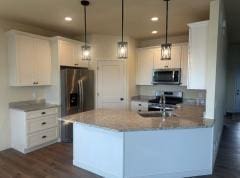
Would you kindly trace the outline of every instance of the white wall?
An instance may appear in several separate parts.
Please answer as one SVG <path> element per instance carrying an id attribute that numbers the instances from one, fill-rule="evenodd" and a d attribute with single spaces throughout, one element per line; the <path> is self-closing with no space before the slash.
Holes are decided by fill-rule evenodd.
<path id="1" fill-rule="evenodd" d="M 59 33 L 52 32 L 38 28 L 22 24 L 0 20 L 0 150 L 7 149 L 10 145 L 10 130 L 8 110 L 8 106 L 9 102 L 17 101 L 21 101 L 34 99 L 33 96 L 34 92 L 36 94 L 36 98 L 41 99 L 39 98 L 44 98 L 45 95 L 44 91 L 45 87 L 35 87 L 37 88 L 29 87 L 9 87 L 8 84 L 8 78 L 7 55 L 7 40 L 5 34 L 5 32 L 11 29 L 15 29 L 23 31 L 30 32 L 36 34 L 49 36 L 54 35 L 58 35 Z"/>
<path id="2" fill-rule="evenodd" d="M 226 59 L 227 41 L 226 30 L 227 29 L 223 28 L 225 21 L 225 16 L 223 4 L 223 0 L 216 0 L 211 2 L 210 11 L 209 34 L 208 49 L 207 72 L 207 86 L 206 109 L 206 117 L 208 118 L 215 119 L 214 130 L 214 158 L 216 158 L 218 148 L 222 131 L 223 125 L 224 116 L 226 109 Z"/>

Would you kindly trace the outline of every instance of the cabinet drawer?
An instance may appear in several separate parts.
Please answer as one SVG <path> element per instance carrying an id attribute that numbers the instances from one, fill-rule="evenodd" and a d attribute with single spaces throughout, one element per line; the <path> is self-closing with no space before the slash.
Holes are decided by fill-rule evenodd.
<path id="1" fill-rule="evenodd" d="M 47 109 L 40 110 L 28 112 L 26 114 L 27 119 L 35 118 L 39 117 L 43 117 L 49 115 L 57 114 L 58 113 L 58 109 L 56 108 L 51 108 Z"/>
<path id="2" fill-rule="evenodd" d="M 148 102 L 132 101 L 131 106 L 131 110 L 133 111 L 140 112 L 144 111 L 148 111 Z"/>
<path id="3" fill-rule="evenodd" d="M 28 141 L 28 148 L 29 148 L 43 144 L 56 139 L 58 138 L 58 127 L 56 127 L 51 129 L 50 129 L 42 131 L 43 132 L 39 132 L 35 134 L 29 135 L 27 139 Z"/>
<path id="4" fill-rule="evenodd" d="M 52 115 L 50 116 L 44 117 L 33 119 L 28 120 L 27 123 L 27 130 L 28 128 L 27 132 L 29 133 L 32 133 L 38 131 L 39 131 L 50 128 L 57 126 L 57 115 Z"/>

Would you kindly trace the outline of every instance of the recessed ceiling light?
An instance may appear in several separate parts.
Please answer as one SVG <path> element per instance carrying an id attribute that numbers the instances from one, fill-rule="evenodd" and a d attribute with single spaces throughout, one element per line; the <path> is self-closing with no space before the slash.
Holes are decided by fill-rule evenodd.
<path id="1" fill-rule="evenodd" d="M 151 34 L 157 34 L 159 32 L 155 30 L 151 32 L 153 33 Z"/>
<path id="2" fill-rule="evenodd" d="M 157 17 L 152 17 L 151 20 L 152 21 L 154 22 L 159 20 L 159 18 Z"/>
<path id="3" fill-rule="evenodd" d="M 65 21 L 69 21 L 68 22 L 72 21 L 72 18 L 70 17 L 65 17 Z"/>

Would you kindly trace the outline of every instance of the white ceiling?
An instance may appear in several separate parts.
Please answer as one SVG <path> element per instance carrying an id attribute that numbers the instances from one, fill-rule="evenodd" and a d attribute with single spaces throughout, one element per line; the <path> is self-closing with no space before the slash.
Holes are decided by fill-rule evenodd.
<path id="1" fill-rule="evenodd" d="M 83 20 L 82 7 L 80 4 L 80 0 L 0 0 L 0 18 L 16 21 L 22 23 L 33 25 L 73 36 L 77 36 L 81 34 L 83 30 Z M 126 34 L 137 39 L 149 39 L 164 35 L 165 15 L 165 3 L 161 0 L 125 0 L 126 8 Z M 88 9 L 88 32 L 93 33 L 114 35 L 118 35 L 122 32 L 120 31 L 121 23 L 121 0 L 90 0 L 91 5 Z M 187 23 L 209 19 L 209 4 L 210 0 L 170 0 L 169 19 L 169 34 L 174 35 L 187 34 Z M 73 18 L 73 22 L 68 23 L 64 21 L 64 16 L 70 16 Z M 153 16 L 157 16 L 160 18 L 159 22 L 154 23 L 149 20 Z M 152 35 L 151 30 L 157 30 L 160 32 L 156 35 Z"/>

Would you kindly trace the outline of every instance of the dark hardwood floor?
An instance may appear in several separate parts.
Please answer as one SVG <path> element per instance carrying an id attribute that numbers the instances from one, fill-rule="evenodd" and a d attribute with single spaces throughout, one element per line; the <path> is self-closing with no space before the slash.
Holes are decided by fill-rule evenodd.
<path id="1" fill-rule="evenodd" d="M 209 176 L 201 176 L 201 178 L 240 178 L 240 115 L 232 115 L 225 120 L 224 128 L 223 131 L 220 145 L 215 165 L 213 175 Z"/>
<path id="2" fill-rule="evenodd" d="M 28 154 L 24 155 L 12 149 L 7 150 L 0 152 L 0 178 L 76 178 L 100 178 L 100 177 L 82 169 L 77 168 L 72 165 L 72 144 L 62 144 L 58 143 L 50 146 Z M 240 116 L 235 116 L 231 119 L 226 120 L 220 145 L 219 151 L 216 162 L 213 175 L 211 176 L 203 176 L 203 178 L 240 178 Z"/>

